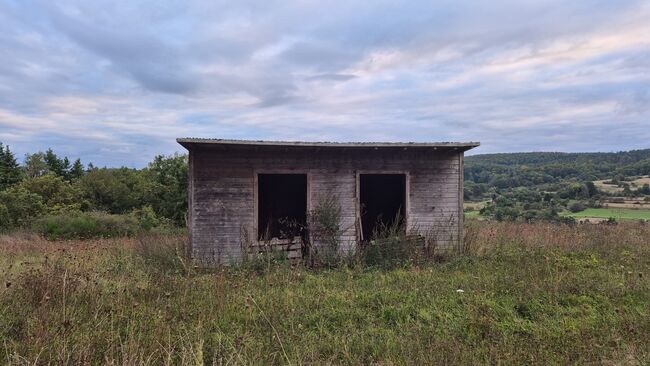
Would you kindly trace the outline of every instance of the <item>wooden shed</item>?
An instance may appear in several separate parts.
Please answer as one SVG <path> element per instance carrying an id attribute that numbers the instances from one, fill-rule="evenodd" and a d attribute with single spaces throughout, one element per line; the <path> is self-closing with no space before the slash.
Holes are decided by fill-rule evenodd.
<path id="1" fill-rule="evenodd" d="M 476 142 L 462 143 L 352 143 L 253 141 L 215 139 L 180 138 L 176 140 L 189 151 L 189 200 L 188 221 L 192 258 L 207 265 L 240 261 L 251 249 L 275 245 L 294 256 L 304 255 L 304 242 L 317 240 L 308 231 L 310 213 L 324 200 L 334 202 L 339 209 L 340 225 L 339 250 L 353 250 L 359 243 L 372 239 L 379 226 L 398 220 L 408 235 L 427 237 L 427 243 L 442 249 L 453 249 L 462 242 L 463 202 L 463 152 L 480 145 Z"/>

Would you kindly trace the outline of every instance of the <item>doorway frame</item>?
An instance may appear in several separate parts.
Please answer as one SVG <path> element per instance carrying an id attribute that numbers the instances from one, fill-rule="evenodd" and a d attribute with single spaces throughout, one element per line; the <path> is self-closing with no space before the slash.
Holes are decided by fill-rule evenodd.
<path id="1" fill-rule="evenodd" d="M 254 211 L 253 224 L 253 232 L 256 243 L 260 243 L 259 236 L 259 174 L 279 174 L 302 175 L 306 175 L 306 216 L 311 212 L 311 173 L 309 170 L 279 169 L 253 169 L 254 183 L 253 191 L 254 189 L 253 200 Z M 310 239 L 311 241 L 311 233 L 309 233 Z"/>
<path id="2" fill-rule="evenodd" d="M 405 179 L 405 197 L 404 220 L 404 226 L 407 234 L 408 234 L 411 215 L 410 208 L 410 171 L 406 170 L 357 170 L 355 173 L 355 224 L 357 232 L 357 239 L 359 243 L 365 238 L 362 231 L 361 214 L 361 207 L 360 176 L 365 174 L 380 175 L 404 175 Z"/>

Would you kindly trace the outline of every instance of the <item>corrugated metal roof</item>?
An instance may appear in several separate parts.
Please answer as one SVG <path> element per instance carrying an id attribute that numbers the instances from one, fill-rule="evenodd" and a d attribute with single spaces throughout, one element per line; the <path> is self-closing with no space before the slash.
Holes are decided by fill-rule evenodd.
<path id="1" fill-rule="evenodd" d="M 296 141 L 273 141 L 251 140 L 215 139 L 202 138 L 177 138 L 177 142 L 188 149 L 192 146 L 196 145 L 253 146 L 302 147 L 341 148 L 436 148 L 468 150 L 480 145 L 480 142 L 318 142 Z"/>

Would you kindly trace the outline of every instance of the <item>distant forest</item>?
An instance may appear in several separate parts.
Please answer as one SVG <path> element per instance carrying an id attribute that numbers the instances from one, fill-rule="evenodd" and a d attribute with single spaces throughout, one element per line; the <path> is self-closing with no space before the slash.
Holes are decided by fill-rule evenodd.
<path id="1" fill-rule="evenodd" d="M 646 185 L 635 187 L 629 183 L 631 178 L 650 175 L 650 149 L 611 153 L 568 153 L 546 152 L 487 154 L 465 157 L 465 182 L 464 195 L 466 201 L 477 201 L 488 200 L 489 204 L 481 211 L 483 215 L 501 220 L 525 220 L 530 221 L 542 219 L 562 220 L 557 214 L 564 210 L 579 211 L 587 207 L 599 207 L 604 198 L 618 195 L 625 197 L 645 199 L 650 195 L 650 188 Z M 609 180 L 622 188 L 622 192 L 618 194 L 598 190 L 592 182 L 598 180 Z"/>

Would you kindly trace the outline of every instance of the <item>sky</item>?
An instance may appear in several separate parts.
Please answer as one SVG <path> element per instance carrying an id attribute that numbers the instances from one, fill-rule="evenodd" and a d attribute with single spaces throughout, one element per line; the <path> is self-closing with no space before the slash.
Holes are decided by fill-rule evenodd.
<path id="1" fill-rule="evenodd" d="M 535 151 L 614 151 L 650 148 L 650 1 L 623 0 L 389 1 L 376 0 L 216 1 L 60 1 L 0 0 L 0 140 L 18 155 L 54 148 L 55 152 L 100 166 L 145 166 L 155 155 L 184 152 L 176 137 L 318 141 L 481 141 L 481 146 L 472 153 Z"/>

